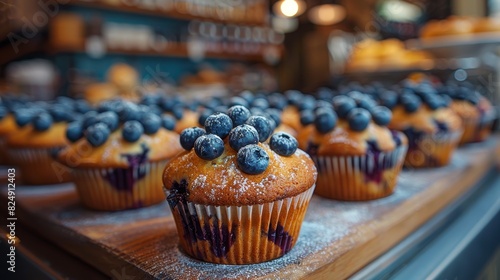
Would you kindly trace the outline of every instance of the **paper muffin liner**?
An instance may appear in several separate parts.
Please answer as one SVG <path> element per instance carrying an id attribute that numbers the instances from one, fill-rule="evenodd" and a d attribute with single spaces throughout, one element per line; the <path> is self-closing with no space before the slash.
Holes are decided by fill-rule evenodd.
<path id="1" fill-rule="evenodd" d="M 212 263 L 227 264 L 247 264 L 258 263 L 278 258 L 289 252 L 296 243 L 305 214 L 314 190 L 314 184 L 311 188 L 295 196 L 272 202 L 262 204 L 238 206 L 216 206 L 193 203 L 186 200 L 186 196 L 169 195 L 170 191 L 166 191 L 167 197 L 176 225 L 179 237 L 181 249 L 188 255 L 196 259 Z"/>
<path id="2" fill-rule="evenodd" d="M 484 141 L 491 133 L 492 126 L 494 121 L 494 116 L 490 116 L 483 119 L 462 119 L 463 125 L 463 133 L 460 139 L 459 144 L 464 144 Z"/>
<path id="3" fill-rule="evenodd" d="M 407 145 L 400 145 L 390 152 L 368 153 L 362 156 L 312 156 L 318 170 L 318 176 L 315 194 L 332 199 L 354 201 L 362 201 L 375 199 L 387 196 L 393 193 L 397 183 L 397 177 L 402 167 L 404 158 L 408 147 Z"/>
<path id="4" fill-rule="evenodd" d="M 440 167 L 448 164 L 460 140 L 463 130 L 457 130 L 459 131 L 447 132 L 442 132 L 434 134 L 424 134 L 416 140 L 408 139 L 414 143 L 411 145 L 406 156 L 404 166 L 407 168 L 417 168 Z"/>
<path id="5" fill-rule="evenodd" d="M 75 168 L 73 171 L 74 182 L 81 201 L 84 206 L 95 210 L 114 211 L 139 208 L 156 204 L 164 201 L 165 197 L 162 187 L 162 175 L 164 167 L 169 160 L 154 162 L 147 162 L 127 168 Z"/>
<path id="6" fill-rule="evenodd" d="M 37 185 L 54 184 L 69 182 L 71 178 L 69 170 L 55 160 L 55 155 L 60 151 L 62 147 L 55 147 L 51 148 L 8 148 L 8 157 L 10 161 L 20 168 L 22 181 L 25 184 Z"/>

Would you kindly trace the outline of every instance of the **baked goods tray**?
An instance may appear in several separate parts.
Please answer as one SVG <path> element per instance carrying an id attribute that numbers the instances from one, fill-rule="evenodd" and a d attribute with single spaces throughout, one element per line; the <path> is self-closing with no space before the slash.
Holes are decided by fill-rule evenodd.
<path id="1" fill-rule="evenodd" d="M 500 33 L 486 33 L 482 34 L 476 34 L 468 36 L 449 36 L 423 40 L 419 39 L 409 40 L 405 42 L 408 49 L 412 49 L 429 51 L 435 56 L 441 58 L 453 58 L 472 57 L 476 57 L 482 53 L 489 51 L 496 51 L 500 49 Z"/>
<path id="2" fill-rule="evenodd" d="M 17 222 L 35 232 L 111 277 L 127 277 L 132 279 L 222 279 L 243 278 L 290 279 L 326 277 L 343 279 L 354 273 L 396 244 L 447 205 L 472 188 L 492 167 L 496 157 L 495 152 L 500 141 L 500 137 L 492 137 L 485 143 L 466 146 L 456 151 L 449 166 L 437 169 L 417 170 L 404 170 L 400 176 L 396 192 L 389 197 L 369 202 L 340 202 L 313 196 L 296 245 L 288 254 L 276 260 L 254 265 L 218 265 L 201 262 L 188 257 L 179 250 L 175 225 L 166 203 L 142 209 L 117 212 L 101 212 L 87 210 L 80 205 L 74 186 L 70 184 L 46 186 L 17 186 L 15 192 Z M 6 186 L 2 186 L 0 195 L 3 205 L 7 205 Z"/>

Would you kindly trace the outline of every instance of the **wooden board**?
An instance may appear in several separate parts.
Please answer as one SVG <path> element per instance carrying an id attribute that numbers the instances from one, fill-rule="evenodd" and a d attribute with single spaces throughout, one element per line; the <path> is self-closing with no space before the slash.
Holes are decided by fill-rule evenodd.
<path id="1" fill-rule="evenodd" d="M 99 212 L 87 210 L 80 205 L 73 185 L 69 184 L 53 186 L 18 186 L 16 192 L 18 222 L 33 229 L 43 236 L 111 277 L 120 279 L 145 279 L 154 278 L 183 279 L 278 278 L 291 279 L 324 277 L 330 279 L 348 277 L 397 243 L 448 204 L 467 191 L 494 166 L 495 151 L 500 138 L 494 137 L 485 143 L 466 146 L 456 152 L 449 166 L 437 169 L 419 170 L 405 170 L 400 176 L 396 192 L 389 197 L 369 202 L 340 202 L 313 196 L 295 248 L 282 258 L 261 264 L 237 266 L 215 265 L 194 260 L 184 255 L 178 248 L 178 239 L 173 221 L 166 203 L 142 209 L 118 212 Z M 2 188 L 2 199 L 5 203 L 5 188 Z"/>

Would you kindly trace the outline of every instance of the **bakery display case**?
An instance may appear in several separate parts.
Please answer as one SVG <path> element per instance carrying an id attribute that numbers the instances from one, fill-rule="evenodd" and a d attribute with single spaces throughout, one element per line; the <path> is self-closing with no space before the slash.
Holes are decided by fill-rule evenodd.
<path id="1" fill-rule="evenodd" d="M 335 1 L 263 0 L 212 1 L 196 0 L 83 0 L 30 2 L 25 0 L 0 2 L 0 200 L 5 226 L 0 229 L 0 250 L 8 257 L 0 273 L 2 279 L 475 279 L 498 279 L 500 252 L 500 140 L 498 118 L 500 111 L 500 21 L 496 20 L 497 0 L 474 5 L 466 1 L 386 0 Z"/>

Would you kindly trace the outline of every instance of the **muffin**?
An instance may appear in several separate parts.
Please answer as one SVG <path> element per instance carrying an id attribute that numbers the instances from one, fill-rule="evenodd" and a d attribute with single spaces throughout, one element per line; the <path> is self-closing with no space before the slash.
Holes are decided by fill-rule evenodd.
<path id="1" fill-rule="evenodd" d="M 14 116 L 18 130 L 12 133 L 7 136 L 7 142 L 9 157 L 12 162 L 20 168 L 23 183 L 28 184 L 53 184 L 67 182 L 70 180 L 69 173 L 54 159 L 58 151 L 65 147 L 68 143 L 65 137 L 65 133 L 68 122 L 74 120 L 80 114 L 91 109 L 85 101 L 76 101 L 66 98 L 60 98 L 53 102 L 34 102 L 27 104 L 24 108 L 20 108 L 15 111 Z"/>
<path id="2" fill-rule="evenodd" d="M 262 116 L 252 116 L 247 120 L 239 114 L 229 114 L 217 113 L 207 118 L 205 128 L 189 128 L 183 131 L 180 138 L 181 144 L 186 151 L 174 158 L 166 165 L 163 176 L 163 180 L 168 202 L 176 224 L 181 249 L 189 256 L 207 262 L 226 264 L 246 264 L 263 262 L 282 256 L 291 250 L 298 239 L 300 228 L 315 186 L 316 170 L 312 161 L 307 154 L 297 148 L 297 142 L 293 137 L 285 133 L 276 133 L 272 135 L 269 144 L 265 143 L 271 132 L 261 125 Z"/>
<path id="3" fill-rule="evenodd" d="M 179 135 L 163 127 L 163 122 L 160 116 L 144 110 L 132 103 L 121 101 L 113 101 L 99 108 L 100 113 L 88 114 L 80 120 L 70 124 L 66 132 L 67 138 L 73 143 L 59 153 L 58 160 L 71 168 L 75 184 L 82 204 L 90 209 L 111 211 L 138 208 L 147 206 L 162 202 L 165 198 L 162 190 L 161 175 L 164 167 L 168 160 L 181 151 L 179 144 Z"/>
<path id="4" fill-rule="evenodd" d="M 329 107 L 323 107 L 316 110 L 314 114 L 314 122 L 299 133 L 298 139 L 300 148 L 305 150 L 312 158 L 318 169 L 318 178 L 315 193 L 326 198 L 341 200 L 358 201 L 370 200 L 384 197 L 393 193 L 397 184 L 397 178 L 402 166 L 407 147 L 407 138 L 401 133 L 391 131 L 386 127 L 391 118 L 391 110 L 377 105 L 367 97 L 353 91 L 353 94 L 336 96 L 333 100 L 335 111 Z"/>
<path id="5" fill-rule="evenodd" d="M 479 142 L 483 141 L 490 135 L 493 123 L 496 116 L 496 112 L 490 102 L 478 92 L 466 87 L 445 87 L 439 92 L 451 97 L 450 109 L 460 117 L 463 123 L 463 134 L 460 140 L 460 144 Z"/>
<path id="6" fill-rule="evenodd" d="M 461 119 L 448 107 L 448 101 L 437 94 L 433 87 L 423 84 L 420 86 L 412 89 L 408 88 L 398 96 L 393 93 L 389 92 L 384 93 L 381 101 L 383 105 L 392 108 L 393 117 L 388 126 L 391 129 L 402 131 L 408 137 L 409 143 L 408 153 L 405 159 L 405 166 L 413 168 L 428 167 L 435 167 L 444 166 L 448 164 L 463 132 Z"/>

